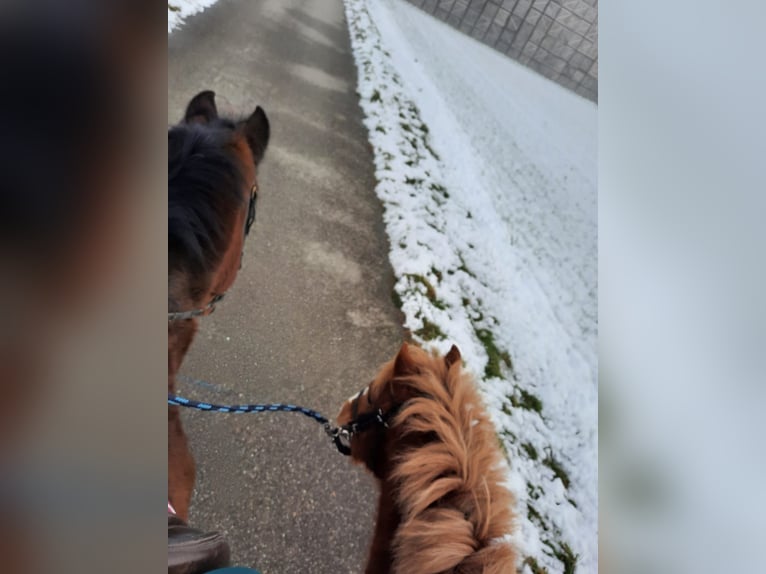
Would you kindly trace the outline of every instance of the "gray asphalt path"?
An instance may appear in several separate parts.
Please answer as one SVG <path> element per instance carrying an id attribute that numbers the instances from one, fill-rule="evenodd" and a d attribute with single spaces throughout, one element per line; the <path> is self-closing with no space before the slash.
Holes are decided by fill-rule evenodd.
<path id="1" fill-rule="evenodd" d="M 219 106 L 244 115 L 260 103 L 272 122 L 272 139 L 260 175 L 261 192 L 256 223 L 247 245 L 243 268 L 233 290 L 213 316 L 206 318 L 182 370 L 186 376 L 214 383 L 180 382 L 182 392 L 215 401 L 281 401 L 310 406 L 334 417 L 344 400 L 369 382 L 380 364 L 394 355 L 402 339 L 399 316 L 390 298 L 393 281 L 380 205 L 375 196 L 372 157 L 355 92 L 356 76 L 341 0 L 222 0 L 169 36 L 169 119 L 176 122 L 189 98 L 202 88 L 217 91 Z M 192 523 L 226 532 L 237 564 L 259 567 L 264 574 L 361 573 L 374 520 L 376 497 L 374 481 L 334 450 L 317 423 L 295 414 L 231 415 L 188 412 L 184 420 L 198 464 L 198 486 L 192 504 Z"/>

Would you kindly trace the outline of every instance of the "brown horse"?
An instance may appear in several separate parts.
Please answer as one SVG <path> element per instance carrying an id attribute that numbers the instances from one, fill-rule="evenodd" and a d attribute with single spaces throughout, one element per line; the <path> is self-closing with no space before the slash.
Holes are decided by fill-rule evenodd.
<path id="1" fill-rule="evenodd" d="M 188 103 L 183 122 L 168 130 L 168 306 L 168 392 L 174 392 L 176 376 L 198 328 L 198 319 L 209 313 L 232 285 L 240 267 L 244 241 L 254 217 L 257 166 L 261 161 L 269 141 L 270 127 L 264 111 L 259 107 L 246 119 L 239 121 L 219 117 L 213 91 L 203 91 Z M 168 498 L 178 516 L 186 521 L 195 478 L 195 466 L 181 422 L 179 408 L 170 406 L 168 410 Z"/>
<path id="2" fill-rule="evenodd" d="M 511 574 L 516 572 L 516 553 L 504 537 L 512 532 L 511 493 L 501 485 L 503 474 L 497 437 L 470 376 L 463 370 L 460 353 L 454 345 L 445 357 L 430 354 L 416 347 L 404 344 L 396 357 L 384 365 L 372 384 L 344 405 L 338 417 L 338 425 L 346 425 L 359 420 L 359 429 L 349 438 L 353 462 L 364 464 L 381 483 L 376 527 L 365 574 Z"/>

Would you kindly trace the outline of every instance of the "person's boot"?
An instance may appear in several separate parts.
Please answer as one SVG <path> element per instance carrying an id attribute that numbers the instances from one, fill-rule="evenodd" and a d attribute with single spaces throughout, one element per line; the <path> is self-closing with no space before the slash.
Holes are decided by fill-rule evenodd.
<path id="1" fill-rule="evenodd" d="M 217 532 L 207 533 L 189 526 L 182 520 L 175 515 L 169 512 L 168 517 L 168 574 L 203 574 L 230 565 L 230 550 L 228 544 L 221 534 Z"/>

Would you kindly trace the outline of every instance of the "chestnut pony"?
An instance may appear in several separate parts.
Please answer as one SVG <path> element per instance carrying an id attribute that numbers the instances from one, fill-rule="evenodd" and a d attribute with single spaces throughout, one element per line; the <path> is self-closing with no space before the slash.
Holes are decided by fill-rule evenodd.
<path id="1" fill-rule="evenodd" d="M 270 135 L 269 122 L 260 106 L 246 119 L 239 121 L 219 117 L 213 91 L 203 91 L 188 103 L 183 122 L 168 129 L 168 392 L 175 392 L 176 376 L 198 328 L 199 317 L 209 314 L 233 283 L 240 267 L 245 237 L 254 217 L 257 166 L 263 158 Z M 181 422 L 179 408 L 170 406 L 168 410 L 168 499 L 179 516 L 186 521 L 195 477 L 195 466 Z"/>
<path id="2" fill-rule="evenodd" d="M 365 465 L 380 482 L 380 493 L 376 525 L 365 574 L 512 574 L 516 572 L 516 553 L 505 537 L 512 532 L 511 493 L 502 485 L 503 473 L 497 437 L 470 376 L 463 370 L 459 350 L 454 345 L 444 358 L 418 348 L 404 344 L 396 357 L 384 365 L 372 383 L 343 406 L 338 417 L 339 426 L 370 418 L 370 412 L 382 414 L 377 424 L 367 425 L 349 438 L 353 462 Z"/>

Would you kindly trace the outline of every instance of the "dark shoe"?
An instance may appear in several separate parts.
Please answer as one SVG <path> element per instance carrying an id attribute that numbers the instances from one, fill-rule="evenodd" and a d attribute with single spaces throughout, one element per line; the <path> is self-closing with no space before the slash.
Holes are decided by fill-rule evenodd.
<path id="1" fill-rule="evenodd" d="M 230 552 L 229 547 L 222 535 L 217 532 L 207 533 L 189 526 L 176 516 L 168 514 L 168 574 L 203 574 L 219 568 L 230 566 Z"/>

